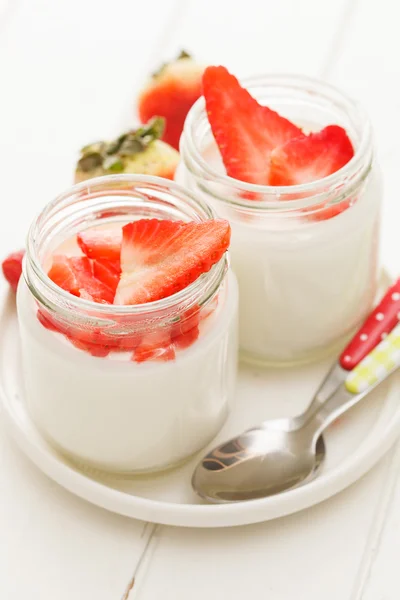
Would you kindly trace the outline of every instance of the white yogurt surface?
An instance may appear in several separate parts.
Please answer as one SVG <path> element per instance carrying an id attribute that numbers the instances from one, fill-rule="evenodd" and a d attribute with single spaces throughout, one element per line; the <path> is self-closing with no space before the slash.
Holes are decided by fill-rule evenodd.
<path id="1" fill-rule="evenodd" d="M 362 206 L 355 206 L 331 220 L 306 226 L 302 232 L 288 231 L 277 234 L 257 231 L 247 225 L 233 224 L 233 236 L 231 248 L 232 264 L 240 285 L 240 343 L 242 351 L 249 355 L 273 361 L 297 361 L 312 355 L 335 343 L 351 331 L 369 311 L 376 291 L 376 259 L 378 240 L 378 228 L 376 211 L 371 206 L 372 214 L 368 214 Z"/>
<path id="2" fill-rule="evenodd" d="M 239 336 L 241 352 L 249 359 L 262 362 L 281 363 L 296 362 L 316 357 L 328 347 L 338 343 L 365 317 L 373 302 L 377 283 L 377 263 L 379 228 L 379 212 L 382 193 L 380 179 L 375 171 L 371 175 L 357 202 L 342 213 L 325 221 L 307 221 L 303 219 L 291 219 L 289 224 L 282 226 L 282 220 L 244 218 L 226 205 L 197 188 L 191 176 L 182 165 L 177 178 L 211 204 L 219 216 L 230 219 L 232 229 L 231 254 L 232 266 L 239 282 Z M 208 157 L 216 168 L 223 168 L 214 151 Z"/>
<path id="3" fill-rule="evenodd" d="M 192 346 L 179 352 L 173 361 L 140 363 L 93 357 L 65 342 L 62 336 L 43 327 L 36 318 L 34 303 L 25 282 L 21 281 L 18 292 L 18 306 L 25 386 L 30 413 L 44 435 L 64 452 L 85 463 L 101 469 L 125 472 L 157 470 L 176 464 L 205 446 L 216 434 L 224 422 L 233 399 L 237 364 L 237 285 L 235 277 L 229 273 L 225 292 L 221 293 L 218 307 L 200 329 L 200 336 Z"/>

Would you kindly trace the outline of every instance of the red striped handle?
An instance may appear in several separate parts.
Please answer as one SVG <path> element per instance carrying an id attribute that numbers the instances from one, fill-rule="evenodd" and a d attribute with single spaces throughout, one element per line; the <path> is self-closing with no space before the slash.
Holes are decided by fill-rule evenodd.
<path id="1" fill-rule="evenodd" d="M 345 369 L 351 371 L 368 354 L 370 353 L 395 326 L 400 320 L 400 277 L 394 285 L 390 287 L 379 304 L 368 317 L 340 356 L 339 361 L 340 365 Z"/>

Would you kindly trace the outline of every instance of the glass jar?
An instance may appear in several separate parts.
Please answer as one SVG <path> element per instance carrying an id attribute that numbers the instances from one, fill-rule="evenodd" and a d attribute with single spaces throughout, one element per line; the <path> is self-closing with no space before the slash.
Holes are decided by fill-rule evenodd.
<path id="1" fill-rule="evenodd" d="M 204 201 L 211 204 L 219 216 L 229 219 L 232 227 L 231 260 L 239 285 L 239 340 L 241 352 L 245 359 L 254 362 L 283 365 L 312 360 L 339 347 L 370 310 L 377 286 L 379 219 L 382 194 L 380 175 L 373 159 L 371 126 L 362 109 L 331 86 L 305 77 L 266 76 L 247 80 L 245 85 L 261 104 L 267 105 L 303 128 L 305 132 L 321 129 L 329 124 L 338 124 L 345 128 L 355 148 L 355 155 L 342 169 L 323 179 L 302 185 L 278 187 L 247 184 L 227 176 L 211 131 L 202 97 L 192 108 L 187 118 L 181 143 L 182 160 L 176 178 Z"/>
<path id="2" fill-rule="evenodd" d="M 127 473 L 164 469 L 179 463 L 206 445 L 218 432 L 225 420 L 234 394 L 237 358 L 237 283 L 229 271 L 226 254 L 211 270 L 182 291 L 159 301 L 135 306 L 100 304 L 70 294 L 53 283 L 46 274 L 54 252 L 79 232 L 99 226 L 109 228 L 142 218 L 203 221 L 214 218 L 212 210 L 200 200 L 196 200 L 175 183 L 156 177 L 116 175 L 91 180 L 73 187 L 48 205 L 33 223 L 29 232 L 23 280 L 19 286 L 17 302 L 22 347 L 23 369 L 28 406 L 33 419 L 44 436 L 59 450 L 74 460 L 103 470 Z M 160 339 L 160 348 L 146 360 L 140 362 L 134 348 L 153 345 Z"/>

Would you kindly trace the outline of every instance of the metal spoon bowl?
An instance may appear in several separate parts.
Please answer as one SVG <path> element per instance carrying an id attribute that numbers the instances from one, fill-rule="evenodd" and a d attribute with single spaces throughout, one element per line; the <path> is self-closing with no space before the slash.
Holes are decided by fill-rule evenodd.
<path id="1" fill-rule="evenodd" d="M 293 419 L 281 419 L 267 422 L 265 428 L 251 429 L 221 445 L 205 456 L 193 475 L 192 485 L 199 495 L 208 501 L 222 503 L 260 498 L 281 492 L 305 483 L 315 477 L 323 464 L 326 452 L 323 436 L 319 436 L 314 449 L 311 444 L 308 452 L 304 450 L 301 431 L 295 431 L 288 436 L 284 430 L 291 427 Z"/>
<path id="2" fill-rule="evenodd" d="M 321 434 L 335 419 L 353 406 L 400 367 L 400 325 L 399 320 L 400 278 L 386 293 L 380 303 L 367 318 L 334 365 L 321 385 L 307 409 L 297 417 L 267 421 L 216 447 L 202 459 L 196 468 L 192 480 L 192 486 L 199 495 L 212 502 L 231 502 L 265 497 L 291 489 L 310 481 L 317 475 L 325 457 L 325 447 Z"/>
<path id="3" fill-rule="evenodd" d="M 379 375 L 373 376 L 371 384 L 351 392 L 344 382 L 323 403 L 316 397 L 308 409 L 296 418 L 269 420 L 216 447 L 203 458 L 195 469 L 192 480 L 192 486 L 199 495 L 211 502 L 220 503 L 249 500 L 273 495 L 299 486 L 315 478 L 323 462 L 325 451 L 321 434 L 333 421 L 357 403 L 400 367 L 400 352 L 396 348 L 390 350 L 395 358 L 389 369 L 381 374 L 379 360 L 377 364 L 371 361 Z M 400 324 L 391 335 L 398 336 L 400 346 Z M 379 357 L 382 353 L 383 341 L 375 351 Z M 360 364 L 361 372 L 371 364 L 364 367 L 364 361 Z"/>

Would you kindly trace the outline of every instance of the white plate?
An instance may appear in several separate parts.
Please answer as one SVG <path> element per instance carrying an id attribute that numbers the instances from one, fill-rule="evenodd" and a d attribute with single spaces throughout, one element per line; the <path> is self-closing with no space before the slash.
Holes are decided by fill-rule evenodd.
<path id="1" fill-rule="evenodd" d="M 200 455 L 178 469 L 160 474 L 132 479 L 122 478 L 81 470 L 67 461 L 41 437 L 27 413 L 21 377 L 18 327 L 13 297 L 9 296 L 0 310 L 0 388 L 4 415 L 11 433 L 27 456 L 46 474 L 71 492 L 92 503 L 114 512 L 138 519 L 170 525 L 197 527 L 217 527 L 243 525 L 272 519 L 296 512 L 320 502 L 339 492 L 365 474 L 387 451 L 400 433 L 400 378 L 394 376 L 332 426 L 326 433 L 327 459 L 319 477 L 303 487 L 264 499 L 227 505 L 206 505 L 191 491 L 190 480 L 192 471 Z M 322 377 L 332 362 L 332 358 L 309 366 L 282 370 L 265 370 L 241 367 L 238 385 L 236 408 L 217 439 L 222 440 L 265 419 L 297 414 L 305 407 Z"/>

